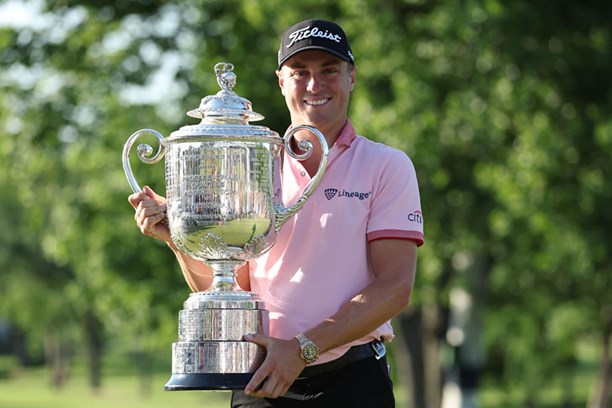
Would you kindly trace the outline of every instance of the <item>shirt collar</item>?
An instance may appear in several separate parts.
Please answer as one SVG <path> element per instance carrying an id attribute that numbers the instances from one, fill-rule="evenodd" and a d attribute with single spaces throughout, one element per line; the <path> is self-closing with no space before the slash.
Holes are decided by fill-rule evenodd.
<path id="1" fill-rule="evenodd" d="M 352 125 L 351 121 L 348 117 L 334 145 L 350 147 L 351 144 L 356 137 L 356 133 Z"/>
<path id="2" fill-rule="evenodd" d="M 345 123 L 338 136 L 334 145 L 350 147 L 353 141 L 356 137 L 356 133 L 352 125 L 351 121 L 347 118 Z M 292 123 L 287 130 L 287 131 L 294 127 L 293 126 Z"/>

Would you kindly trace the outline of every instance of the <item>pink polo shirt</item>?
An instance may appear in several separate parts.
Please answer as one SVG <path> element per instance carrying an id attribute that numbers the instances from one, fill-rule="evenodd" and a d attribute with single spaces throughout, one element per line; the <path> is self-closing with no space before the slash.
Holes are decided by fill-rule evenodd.
<path id="1" fill-rule="evenodd" d="M 329 153 L 327 169 L 320 183 L 302 209 L 282 226 L 275 244 L 269 252 L 250 262 L 251 290 L 260 295 L 270 313 L 270 334 L 274 337 L 288 339 L 315 326 L 338 311 L 341 306 L 352 298 L 374 279 L 367 255 L 368 242 L 378 239 L 391 238 L 415 240 L 419 246 L 423 243 L 423 222 L 416 173 L 411 160 L 401 151 L 356 135 L 348 119 L 339 137 Z M 293 203 L 311 179 L 300 162 L 286 155 L 282 173 L 282 190 L 284 203 Z M 366 343 L 382 336 L 387 340 L 394 338 L 390 322 L 386 322 L 372 333 L 354 342 L 321 354 L 315 365 L 339 358 L 350 346 Z"/>

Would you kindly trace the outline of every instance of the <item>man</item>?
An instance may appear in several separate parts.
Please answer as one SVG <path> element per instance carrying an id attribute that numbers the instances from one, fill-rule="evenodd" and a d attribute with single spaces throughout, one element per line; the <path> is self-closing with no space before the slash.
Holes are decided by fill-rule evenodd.
<path id="1" fill-rule="evenodd" d="M 423 225 L 416 174 L 410 159 L 402 152 L 356 135 L 347 114 L 350 96 L 356 80 L 355 60 L 344 31 L 337 24 L 321 20 L 307 20 L 290 27 L 282 37 L 278 58 L 278 83 L 290 113 L 293 126 L 304 124 L 316 127 L 323 133 L 330 149 L 327 171 L 315 192 L 301 210 L 282 226 L 272 250 L 239 269 L 237 279 L 241 287 L 259 294 L 270 312 L 270 336 L 246 334 L 244 339 L 265 347 L 267 352 L 265 360 L 243 392 L 233 392 L 232 407 L 394 407 L 395 403 L 383 343 L 394 338 L 389 320 L 407 306 L 413 286 L 416 264 L 416 248 L 423 243 Z M 175 253 L 187 281 L 194 290 L 206 290 L 212 282 L 210 270 L 202 263 L 187 257 L 175 248 L 164 222 L 165 200 L 146 186 L 143 192 L 130 196 L 129 200 L 136 210 L 135 219 L 143 233 L 164 240 Z M 309 139 L 315 147 L 314 154 L 305 161 L 298 161 L 286 155 L 282 172 L 283 198 L 288 203 L 299 195 L 318 168 L 322 152 L 312 133 L 297 132 L 296 140 Z"/>

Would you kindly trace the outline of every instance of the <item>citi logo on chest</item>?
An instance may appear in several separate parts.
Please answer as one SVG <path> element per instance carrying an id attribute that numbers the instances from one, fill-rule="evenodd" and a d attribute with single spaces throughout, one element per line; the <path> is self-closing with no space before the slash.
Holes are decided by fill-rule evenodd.
<path id="1" fill-rule="evenodd" d="M 355 198 L 360 200 L 364 200 L 369 198 L 372 192 L 349 192 L 344 189 L 340 190 L 333 188 L 329 188 L 324 190 L 325 195 L 328 200 L 330 200 L 337 196 L 337 197 L 350 198 Z"/>

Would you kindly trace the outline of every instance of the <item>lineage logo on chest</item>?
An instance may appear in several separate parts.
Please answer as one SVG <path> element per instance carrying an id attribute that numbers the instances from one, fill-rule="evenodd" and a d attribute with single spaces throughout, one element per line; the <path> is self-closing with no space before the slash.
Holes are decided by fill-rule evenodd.
<path id="1" fill-rule="evenodd" d="M 353 191 L 355 192 L 348 191 L 344 189 L 339 190 L 335 188 L 329 188 L 324 190 L 325 195 L 328 200 L 332 200 L 334 197 L 353 198 L 360 200 L 364 200 L 370 198 L 372 192 L 359 192 Z"/>

